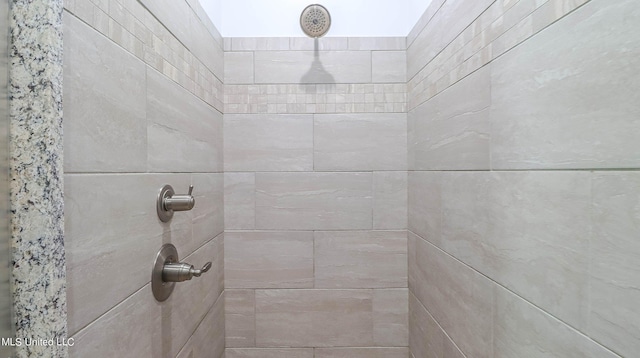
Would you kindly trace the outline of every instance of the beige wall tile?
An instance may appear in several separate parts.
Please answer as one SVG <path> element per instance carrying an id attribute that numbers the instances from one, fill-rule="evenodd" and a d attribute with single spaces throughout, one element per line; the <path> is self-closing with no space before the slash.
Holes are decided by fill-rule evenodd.
<path id="1" fill-rule="evenodd" d="M 313 232 L 227 232 L 225 247 L 225 287 L 231 288 L 313 288 L 314 270 L 313 265 L 314 259 Z"/>
<path id="2" fill-rule="evenodd" d="M 225 299 L 225 347 L 255 347 L 255 290 L 225 289 L 224 297 Z"/>
<path id="3" fill-rule="evenodd" d="M 408 289 L 375 289 L 373 292 L 373 323 L 374 345 L 384 347 L 408 347 L 408 342 L 409 329 L 408 322 Z"/>
<path id="4" fill-rule="evenodd" d="M 144 358 L 155 358 L 163 355 L 163 347 L 162 343 L 164 339 L 170 340 L 170 331 L 163 331 L 160 316 L 161 308 L 154 302 L 150 286 L 148 283 L 141 289 L 116 306 L 105 315 L 96 321 L 85 327 L 79 332 L 73 335 L 74 345 L 69 348 L 69 357 L 76 358 L 90 357 L 107 358 L 116 356 L 132 356 Z M 136 327 L 136 334 L 131 334 L 131 331 L 122 327 Z"/>
<path id="5" fill-rule="evenodd" d="M 64 116 L 65 146 L 64 166 L 65 172 L 97 172 L 138 171 L 146 171 L 147 149 L 145 86 L 145 64 L 129 54 L 67 12 L 64 17 Z"/>
<path id="6" fill-rule="evenodd" d="M 225 63 L 224 84 L 251 84 L 254 82 L 253 59 L 253 52 L 224 52 Z"/>
<path id="7" fill-rule="evenodd" d="M 317 348 L 315 351 L 315 358 L 407 358 L 408 354 L 408 348 Z"/>
<path id="8" fill-rule="evenodd" d="M 442 205 L 441 198 L 442 172 L 428 172 L 410 171 L 408 174 L 408 226 L 409 230 L 434 243 L 439 243 L 441 239 Z"/>
<path id="9" fill-rule="evenodd" d="M 348 40 L 349 50 L 382 50 L 391 51 L 395 50 L 400 51 L 406 50 L 406 37 L 349 37 Z"/>
<path id="10" fill-rule="evenodd" d="M 371 51 L 329 51 L 316 54 L 314 51 L 261 51 L 255 53 L 255 79 L 256 83 L 365 83 L 371 82 Z"/>
<path id="11" fill-rule="evenodd" d="M 175 358 L 186 358 L 209 357 L 219 358 L 223 357 L 225 349 L 225 338 L 224 299 L 220 296 L 204 318 L 200 323 L 198 327 Z"/>
<path id="12" fill-rule="evenodd" d="M 412 290 L 434 318 L 466 355 L 474 357 L 492 357 L 492 309 L 494 300 L 493 283 L 487 278 L 443 252 L 425 240 L 416 238 L 416 286 Z"/>
<path id="13" fill-rule="evenodd" d="M 226 348 L 226 358 L 314 358 L 314 352 L 313 348 Z"/>
<path id="14" fill-rule="evenodd" d="M 252 37 L 248 38 L 240 37 L 230 38 L 231 43 L 231 47 L 230 51 L 284 51 L 289 50 L 289 45 L 290 39 L 286 37 Z"/>
<path id="15" fill-rule="evenodd" d="M 620 356 L 613 353 L 569 326 L 551 316 L 512 293 L 496 285 L 495 289 L 496 295 L 494 314 L 495 325 L 494 332 L 494 357 L 498 358 L 517 357 L 547 357 L 550 351 L 555 356 L 571 358 L 615 358 Z"/>
<path id="16" fill-rule="evenodd" d="M 406 157 L 407 129 L 406 114 L 399 113 L 395 114 L 368 113 L 366 114 L 318 114 L 314 116 L 314 169 L 331 171 L 378 170 L 406 170 Z"/>
<path id="17" fill-rule="evenodd" d="M 310 347 L 371 346 L 373 342 L 372 296 L 371 290 L 256 290 L 256 344 L 261 347 Z"/>
<path id="18" fill-rule="evenodd" d="M 414 357 L 435 358 L 443 357 L 444 347 L 444 340 L 447 339 L 445 334 L 441 329 L 437 323 L 420 302 L 412 293 L 409 293 L 409 348 Z"/>
<path id="19" fill-rule="evenodd" d="M 157 216 L 154 202 L 160 188 L 168 181 L 177 186 L 188 187 L 190 175 L 93 175 L 67 174 L 65 178 L 65 241 L 67 276 L 68 330 L 72 334 L 107 311 L 133 293 L 149 281 L 150 266 L 165 237 L 178 241 L 189 240 L 191 219 L 190 213 L 175 217 L 171 226 L 161 223 Z M 121 192 L 125 187 L 128 195 L 121 196 L 119 200 L 113 200 L 114 193 Z"/>
<path id="20" fill-rule="evenodd" d="M 315 288 L 374 288 L 407 287 L 407 254 L 406 233 L 402 231 L 350 231 L 344 232 L 331 231 L 329 232 L 314 232 L 315 274 Z"/>
<path id="21" fill-rule="evenodd" d="M 239 229 L 250 230 L 255 228 L 255 173 L 224 173 L 224 225 L 225 229 Z"/>
<path id="22" fill-rule="evenodd" d="M 171 342 L 164 342 L 163 352 L 167 352 L 174 357 L 196 330 L 199 325 L 213 306 L 215 318 L 204 322 L 209 325 L 214 320 L 222 320 L 224 316 L 223 309 L 223 299 L 222 294 L 224 286 L 223 234 L 207 243 L 189 256 L 180 256 L 181 262 L 187 262 L 199 268 L 204 266 L 205 262 L 212 261 L 212 268 L 200 277 L 177 284 L 171 296 L 165 301 L 161 303 L 154 302 L 162 307 L 162 322 L 170 322 L 170 337 L 165 337 Z M 219 349 L 224 346 L 224 339 L 222 335 L 224 331 L 223 323 L 216 323 L 207 328 L 218 333 L 207 339 L 214 341 L 214 345 Z M 213 305 L 220 300 L 218 307 Z M 177 253 L 181 253 L 180 247 Z"/>
<path id="23" fill-rule="evenodd" d="M 590 287 L 589 291 L 590 303 L 589 325 L 586 332 L 597 341 L 616 351 L 623 356 L 632 356 L 640 350 L 640 314 L 637 309 L 637 304 L 640 300 L 640 279 L 637 274 L 640 269 L 640 243 L 638 239 L 640 232 L 640 172 L 596 172 L 593 177 L 593 235 L 591 239 L 590 260 Z"/>
<path id="24" fill-rule="evenodd" d="M 382 83 L 406 83 L 407 79 L 406 68 L 406 51 L 372 51 L 372 81 Z"/>
<path id="25" fill-rule="evenodd" d="M 249 115 L 227 114 L 224 118 L 224 143 L 225 171 L 310 171 L 313 167 L 313 119 L 311 115 Z"/>
<path id="26" fill-rule="evenodd" d="M 222 114 L 181 87 L 154 70 L 147 68 L 147 87 L 148 148 L 148 162 L 149 170 L 172 172 L 180 171 L 191 172 L 222 172 Z"/>
<path id="27" fill-rule="evenodd" d="M 372 229 L 372 177 L 371 173 L 256 173 L 256 229 L 323 230 Z"/>
<path id="28" fill-rule="evenodd" d="M 409 134 L 408 138 L 409 156 L 409 168 L 416 170 L 455 170 L 490 169 L 490 115 L 489 108 L 491 104 L 491 73 L 490 66 L 486 66 L 409 112 Z"/>
<path id="29" fill-rule="evenodd" d="M 209 173 L 207 174 L 192 174 L 192 184 L 194 187 L 193 193 L 196 203 L 192 211 L 192 239 L 190 242 L 180 246 L 184 252 L 192 252 L 206 242 L 224 232 L 224 200 L 223 173 Z M 186 194 L 189 188 L 180 188 L 174 187 L 178 194 Z M 183 212 L 176 212 L 173 217 L 183 214 Z"/>
<path id="30" fill-rule="evenodd" d="M 290 37 L 290 50 L 321 51 L 341 51 L 348 50 L 348 38 L 342 37 L 323 37 L 318 39 L 314 39 L 306 37 Z"/>
<path id="31" fill-rule="evenodd" d="M 408 176 L 407 172 L 373 172 L 373 179 L 374 202 L 373 211 L 373 229 L 407 229 L 407 198 Z"/>
<path id="32" fill-rule="evenodd" d="M 634 1 L 622 1 L 606 4 L 593 0 L 575 12 L 501 57 L 492 63 L 492 169 L 591 168 L 636 168 L 640 163 L 640 158 L 636 154 L 640 149 L 637 138 L 640 133 L 639 108 L 636 104 L 640 102 L 640 81 L 628 81 L 640 64 L 640 58 L 623 49 L 640 45 L 640 23 L 628 20 L 628 16 L 639 11 Z"/>
<path id="33" fill-rule="evenodd" d="M 591 182 L 589 172 L 546 172 L 461 172 L 444 174 L 442 184 L 443 221 L 442 226 L 442 248 L 454 256 L 544 309 L 577 328 L 586 327 L 588 279 L 588 254 L 590 229 L 590 204 Z"/>

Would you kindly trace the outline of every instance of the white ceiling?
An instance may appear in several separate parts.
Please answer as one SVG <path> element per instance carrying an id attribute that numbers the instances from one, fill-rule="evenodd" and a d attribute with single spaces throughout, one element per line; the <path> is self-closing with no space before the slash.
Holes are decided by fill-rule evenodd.
<path id="1" fill-rule="evenodd" d="M 308 4 L 318 3 L 326 7 L 330 13 L 332 18 L 331 28 L 327 36 L 336 37 L 363 37 L 406 36 L 426 9 L 431 0 L 272 0 L 199 0 L 201 4 L 217 28 L 224 37 L 290 37 L 305 36 L 299 28 L 299 15 Z"/>

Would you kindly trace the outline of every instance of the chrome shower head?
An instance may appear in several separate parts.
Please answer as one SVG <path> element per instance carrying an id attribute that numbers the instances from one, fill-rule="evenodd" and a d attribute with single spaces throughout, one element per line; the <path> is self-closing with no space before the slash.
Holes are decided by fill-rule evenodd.
<path id="1" fill-rule="evenodd" d="M 300 25 L 304 33 L 308 36 L 314 38 L 318 38 L 324 36 L 329 30 L 331 23 L 331 18 L 329 12 L 324 6 L 317 4 L 313 4 L 306 7 L 302 12 L 300 19 Z"/>

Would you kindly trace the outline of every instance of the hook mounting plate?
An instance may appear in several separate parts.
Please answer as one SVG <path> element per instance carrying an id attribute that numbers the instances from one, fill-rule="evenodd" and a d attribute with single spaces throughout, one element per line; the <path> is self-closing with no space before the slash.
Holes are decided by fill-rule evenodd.
<path id="1" fill-rule="evenodd" d="M 175 192 L 171 185 L 165 185 L 160 191 L 157 198 L 157 204 L 156 206 L 157 210 L 157 214 L 159 218 L 162 222 L 167 222 L 171 220 L 173 216 L 174 212 L 173 210 L 166 210 L 164 206 L 164 202 L 165 198 L 170 198 L 174 196 Z"/>

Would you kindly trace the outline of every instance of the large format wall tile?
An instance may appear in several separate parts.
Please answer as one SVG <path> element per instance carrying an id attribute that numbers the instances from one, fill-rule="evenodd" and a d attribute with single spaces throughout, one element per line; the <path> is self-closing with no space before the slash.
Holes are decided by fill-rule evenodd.
<path id="1" fill-rule="evenodd" d="M 640 135 L 640 81 L 635 80 L 640 59 L 635 52 L 627 49 L 640 47 L 640 8 L 634 0 L 611 2 L 591 1 L 573 13 L 496 60 L 492 63 L 492 167 L 501 169 L 574 168 L 637 168 L 640 164 L 640 143 L 637 139 Z"/>
<path id="2" fill-rule="evenodd" d="M 588 253 L 590 229 L 590 208 L 591 180 L 588 172 L 491 172 L 444 173 L 442 184 L 443 221 L 442 226 L 442 248 L 454 256 L 551 313 L 576 327 L 583 328 L 586 324 L 588 277 Z"/>
<path id="3" fill-rule="evenodd" d="M 409 156 L 409 168 L 413 170 L 472 170 L 489 169 L 490 155 L 490 115 L 489 108 L 491 104 L 491 73 L 490 66 L 486 66 L 411 111 L 408 116 L 409 120 L 409 136 L 408 140 Z"/>
<path id="4" fill-rule="evenodd" d="M 72 175 L 65 175 L 65 244 L 67 263 L 68 328 L 72 334 L 136 291 L 150 280 L 150 265 L 166 236 L 174 242 L 188 240 L 191 234 L 191 213 L 178 213 L 171 224 L 163 224 L 157 217 L 154 203 L 159 190 L 167 181 L 186 189 L 189 183 L 189 175 Z M 120 200 L 113 200 L 115 193 L 121 192 L 125 187 L 128 195 L 119 196 Z"/>
<path id="5" fill-rule="evenodd" d="M 374 195 L 373 212 L 373 229 L 407 229 L 407 188 L 408 176 L 406 171 L 400 172 L 373 172 L 373 189 Z"/>
<path id="6" fill-rule="evenodd" d="M 256 229 L 321 230 L 372 229 L 372 177 L 371 173 L 256 173 Z"/>
<path id="7" fill-rule="evenodd" d="M 408 226 L 409 230 L 433 243 L 439 243 L 441 232 L 442 213 L 441 204 L 441 187 L 442 173 L 438 172 L 424 172 L 410 171 L 408 175 Z"/>
<path id="8" fill-rule="evenodd" d="M 409 330 L 408 323 L 408 289 L 379 289 L 373 290 L 373 327 L 374 345 L 384 347 L 407 347 Z"/>
<path id="9" fill-rule="evenodd" d="M 305 83 L 371 83 L 371 51 L 324 51 L 320 52 L 308 51 L 261 51 L 255 53 L 255 83 L 292 83 L 296 84 Z"/>
<path id="10" fill-rule="evenodd" d="M 365 347 L 373 345 L 373 300 L 371 290 L 256 290 L 256 344 L 261 347 L 336 347 L 345 346 Z"/>
<path id="11" fill-rule="evenodd" d="M 494 317 L 494 357 L 499 358 L 528 357 L 533 358 L 555 356 L 553 357 L 580 358 L 618 358 L 618 356 L 572 328 L 503 288 L 496 285 Z"/>
<path id="12" fill-rule="evenodd" d="M 170 337 L 163 336 L 163 352 L 169 353 L 174 357 L 196 330 L 200 323 L 211 310 L 215 311 L 221 308 L 223 300 L 222 293 L 224 288 L 223 235 L 221 235 L 210 241 L 190 255 L 181 257 L 181 261 L 189 263 L 197 267 L 201 267 L 210 260 L 212 264 L 210 271 L 197 278 L 177 284 L 171 296 L 162 303 L 152 302 L 161 306 L 163 322 L 171 322 L 163 328 L 163 334 L 170 329 Z M 217 334 L 209 338 L 218 341 L 218 346 L 224 346 L 224 328 L 216 325 L 210 328 L 217 330 Z M 223 319 L 224 314 L 214 312 L 218 320 Z M 219 301 L 220 305 L 215 308 L 214 304 Z M 152 300 L 152 295 L 147 299 Z"/>
<path id="13" fill-rule="evenodd" d="M 225 171 L 309 171 L 313 169 L 313 117 L 309 115 L 240 115 L 226 114 L 224 118 L 224 165 Z"/>
<path id="14" fill-rule="evenodd" d="M 225 237 L 225 287 L 230 288 L 312 288 L 314 277 L 314 254 L 313 233 L 307 232 L 293 231 L 295 232 L 226 232 Z"/>
<path id="15" fill-rule="evenodd" d="M 406 51 L 372 51 L 372 82 L 385 83 L 406 83 Z"/>
<path id="16" fill-rule="evenodd" d="M 170 332 L 162 330 L 162 323 L 160 317 L 161 307 L 153 302 L 153 298 L 150 285 L 148 284 L 104 315 L 98 320 L 92 323 L 73 336 L 75 344 L 69 348 L 69 357 L 76 358 L 92 357 L 99 358 L 110 358 L 115 356 L 149 358 L 163 357 L 163 346 L 159 343 L 165 338 L 169 338 Z M 123 329 L 123 327 L 135 327 L 135 334 L 129 329 Z"/>
<path id="17" fill-rule="evenodd" d="M 314 160 L 314 169 L 332 171 L 383 170 L 406 170 L 407 154 L 406 146 L 407 142 L 407 129 L 406 114 L 392 114 L 368 113 L 366 114 L 319 114 L 314 116 L 313 140 Z"/>
<path id="18" fill-rule="evenodd" d="M 600 172 L 593 175 L 593 235 L 591 240 L 590 259 L 591 278 L 589 291 L 590 305 L 589 326 L 587 331 L 594 339 L 619 353 L 623 356 L 630 357 L 640 352 L 640 313 L 637 306 L 640 301 L 640 232 L 640 172 Z"/>
<path id="19" fill-rule="evenodd" d="M 442 197 L 443 215 L 441 248 L 471 266 L 544 309 L 576 327 L 583 328 L 586 324 L 588 277 L 588 256 L 590 228 L 590 204 L 591 182 L 589 173 L 585 172 L 466 172 L 444 173 L 442 184 Z"/>
<path id="20" fill-rule="evenodd" d="M 423 239 L 418 237 L 415 243 L 416 259 L 415 268 L 416 272 L 415 286 L 411 289 L 433 317 L 468 357 L 493 357 L 491 344 L 492 310 L 494 299 L 493 284 L 490 280 L 442 251 Z"/>
<path id="21" fill-rule="evenodd" d="M 378 288 L 407 287 L 407 250 L 406 233 L 402 231 L 348 231 L 344 232 L 331 231 L 327 232 L 314 232 L 314 240 L 315 288 Z"/>
<path id="22" fill-rule="evenodd" d="M 225 350 L 225 338 L 224 300 L 222 296 L 218 299 L 201 322 L 196 330 L 179 352 L 176 358 L 192 358 L 203 357 L 222 358 Z"/>
<path id="23" fill-rule="evenodd" d="M 225 52 L 225 65 L 224 84 L 251 84 L 254 82 L 253 59 L 253 52 Z"/>
<path id="24" fill-rule="evenodd" d="M 239 229 L 250 230 L 255 228 L 255 173 L 230 173 L 224 172 L 224 225 L 225 229 Z"/>
<path id="25" fill-rule="evenodd" d="M 148 165 L 150 171 L 171 172 L 222 172 L 222 134 L 223 126 L 221 113 L 164 76 L 152 69 L 148 68 L 147 73 L 148 86 L 147 90 L 148 146 Z"/>
<path id="26" fill-rule="evenodd" d="M 145 113 L 146 108 L 145 93 L 145 64 L 73 16 L 66 14 L 64 18 L 64 60 L 64 146 L 65 150 L 64 161 L 65 172 L 114 172 L 118 171 L 137 172 L 146 172 L 146 161 L 147 135 Z"/>
<path id="27" fill-rule="evenodd" d="M 225 303 L 225 347 L 255 347 L 255 290 L 243 289 L 225 289 L 224 295 Z"/>
<path id="28" fill-rule="evenodd" d="M 203 244 L 213 238 L 217 236 L 224 231 L 224 203 L 223 199 L 224 191 L 223 182 L 224 178 L 222 173 L 209 173 L 205 174 L 192 174 L 192 184 L 194 187 L 193 193 L 196 203 L 192 210 L 192 238 L 190 242 L 180 246 L 183 251 L 190 253 Z M 180 194 L 187 193 L 187 188 L 174 188 Z M 174 216 L 182 214 L 178 211 Z"/>
<path id="29" fill-rule="evenodd" d="M 409 348 L 414 357 L 433 358 L 439 358 L 443 356 L 444 342 L 446 336 L 437 323 L 431 316 L 412 292 L 409 295 Z"/>

